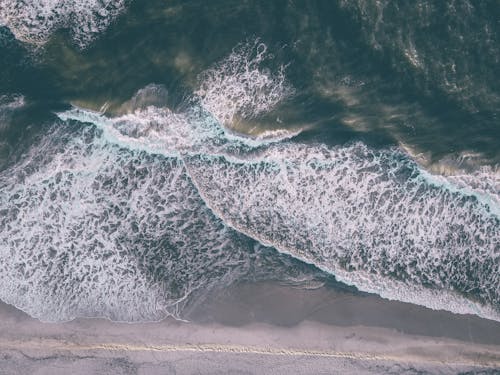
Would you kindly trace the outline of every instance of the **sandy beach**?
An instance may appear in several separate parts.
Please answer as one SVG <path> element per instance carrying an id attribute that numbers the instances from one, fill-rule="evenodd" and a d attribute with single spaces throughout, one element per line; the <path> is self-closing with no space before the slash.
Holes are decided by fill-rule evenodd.
<path id="1" fill-rule="evenodd" d="M 0 375 L 299 374 L 500 375 L 500 0 L 467 1 L 313 0 L 147 0 L 0 0 Z"/>
<path id="2" fill-rule="evenodd" d="M 500 323 L 471 316 L 462 316 L 397 302 L 386 301 L 371 295 L 361 295 L 328 287 L 309 290 L 269 283 L 247 283 L 212 293 L 202 304 L 192 309 L 189 315 L 190 322 L 182 322 L 169 318 L 161 322 L 133 324 L 111 322 L 104 319 L 79 319 L 65 323 L 43 323 L 4 303 L 0 308 L 0 374 L 206 374 L 266 374 L 343 374 L 347 373 L 366 374 L 405 373 L 455 374 L 468 372 L 493 374 L 500 369 Z"/>

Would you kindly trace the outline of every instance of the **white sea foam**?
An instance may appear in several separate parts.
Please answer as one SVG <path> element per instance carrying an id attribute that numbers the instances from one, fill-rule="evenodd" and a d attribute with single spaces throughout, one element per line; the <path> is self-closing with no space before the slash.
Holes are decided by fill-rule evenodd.
<path id="1" fill-rule="evenodd" d="M 102 316 L 125 321 L 156 320 L 170 314 L 176 315 L 194 290 L 227 284 L 264 260 L 248 240 L 224 226 L 204 205 L 179 159 L 154 156 L 142 152 L 126 150 L 105 140 L 93 126 L 77 126 L 70 134 L 66 125 L 58 124 L 54 133 L 48 135 L 26 155 L 24 161 L 0 173 L 0 298 L 43 320 L 52 321 L 68 320 L 78 316 Z"/>
<path id="2" fill-rule="evenodd" d="M 43 320 L 55 321 L 71 319 L 78 316 L 105 316 L 119 321 L 156 320 L 168 314 L 177 315 L 193 291 L 227 284 L 252 270 L 252 277 L 259 277 L 258 264 L 265 263 L 275 278 L 281 271 L 304 278 L 296 267 L 286 266 L 275 269 L 282 258 L 266 259 L 264 249 L 256 250 L 247 238 L 229 229 L 206 207 L 186 172 L 181 156 L 202 151 L 208 154 L 245 148 L 257 141 L 237 136 L 227 137 L 225 129 L 203 108 L 195 106 L 185 113 L 177 115 L 168 109 L 141 105 L 135 112 L 116 118 L 107 118 L 101 114 L 76 108 L 58 115 L 65 123 L 56 124 L 52 134 L 48 134 L 27 154 L 22 162 L 0 173 L 0 298 Z M 286 135 L 278 134 L 270 140 Z M 82 122 L 93 124 L 82 127 Z"/>
<path id="3" fill-rule="evenodd" d="M 285 67 L 281 66 L 277 73 L 272 73 L 263 67 L 263 63 L 270 58 L 265 44 L 257 41 L 253 43 L 247 43 L 237 46 L 229 56 L 201 75 L 200 80 L 200 87 L 195 92 L 196 97 L 200 100 L 201 106 L 211 113 L 220 124 L 230 126 L 238 117 L 246 119 L 254 118 L 271 110 L 279 103 L 293 94 L 293 89 L 288 83 L 285 76 Z"/>
<path id="4" fill-rule="evenodd" d="M 240 72 L 248 59 L 245 51 L 238 60 L 233 52 L 232 56 L 205 75 L 201 87 L 217 86 L 219 90 L 198 89 L 200 108 L 196 105 L 185 114 L 174 114 L 166 109 L 152 107 L 115 119 L 93 121 L 109 131 L 108 140 L 123 146 L 182 157 L 190 176 L 208 206 L 228 225 L 249 236 L 334 274 L 341 280 L 366 291 L 378 293 L 384 297 L 462 313 L 472 313 L 499 320 L 500 228 L 497 184 L 484 184 L 485 176 L 449 177 L 434 176 L 417 166 L 407 155 L 396 149 L 377 151 L 359 143 L 337 148 L 315 145 L 300 145 L 287 142 L 269 143 L 256 139 L 249 140 L 228 131 L 223 125 L 234 120 L 235 114 L 251 116 L 272 109 L 259 100 L 252 104 L 251 97 L 261 92 L 251 87 L 251 78 L 242 83 L 232 71 Z M 60 115 L 83 120 L 89 112 L 74 110 Z M 229 97 L 235 105 L 222 106 Z M 250 86 L 239 91 L 232 88 L 239 85 Z M 234 69 L 229 69 L 230 61 L 236 61 Z M 257 63 L 252 71 L 261 71 Z M 262 83 L 256 74 L 257 87 Z M 235 100 L 228 92 L 237 93 Z M 281 79 L 276 81 L 279 88 L 282 84 Z M 485 174 L 495 181 L 493 174 Z"/>
<path id="5" fill-rule="evenodd" d="M 433 176 L 422 170 L 406 156 L 397 150 L 375 151 L 361 144 L 334 149 L 322 146 L 310 146 L 287 143 L 260 146 L 257 151 L 248 148 L 217 148 L 216 136 L 223 136 L 222 131 L 206 137 L 185 133 L 179 140 L 158 138 L 159 143 L 154 152 L 182 157 L 199 192 L 216 215 L 238 231 L 334 274 L 341 280 L 366 291 L 378 293 L 384 297 L 462 313 L 473 313 L 498 320 L 498 313 L 493 306 L 498 306 L 498 279 L 500 231 L 496 202 L 484 198 L 489 196 L 459 185 L 444 177 Z M 119 141 L 122 146 L 143 149 L 144 143 L 136 144 L 143 134 L 126 126 L 121 128 Z M 478 296 L 485 304 L 472 303 L 460 294 L 468 294 L 474 298 Z M 173 128 L 162 130 L 167 134 L 186 123 L 171 121 Z M 148 123 L 147 112 L 135 113 Z M 221 138 L 218 145 L 230 143 L 227 139 Z M 212 143 L 203 144 L 207 139 L 212 139 Z"/>
<path id="6" fill-rule="evenodd" d="M 157 85 L 150 85 L 139 91 L 125 107 L 136 108 L 131 113 L 115 118 L 108 118 L 99 113 L 93 112 L 75 107 L 71 110 L 57 114 L 62 120 L 72 119 L 83 122 L 89 122 L 98 125 L 110 141 L 125 145 L 130 145 L 151 152 L 158 152 L 169 155 L 175 155 L 204 152 L 211 154 L 248 147 L 255 147 L 292 138 L 300 133 L 301 129 L 291 129 L 282 128 L 266 131 L 255 137 L 246 136 L 233 131 L 231 127 L 236 118 L 248 120 L 273 110 L 280 102 L 289 98 L 295 92 L 284 76 L 284 66 L 277 75 L 267 71 L 261 65 L 270 58 L 266 46 L 262 43 L 255 42 L 238 45 L 228 57 L 198 77 L 200 87 L 189 101 L 191 105 L 184 113 L 175 113 L 165 107 L 142 104 L 145 95 L 147 104 L 156 102 L 151 96 L 157 93 L 164 102 L 167 95 L 165 89 Z"/>
<path id="7" fill-rule="evenodd" d="M 207 203 L 225 222 L 243 233 L 336 275 L 340 280 L 366 291 L 377 293 L 384 297 L 462 313 L 472 313 L 498 320 L 500 316 L 498 309 L 500 290 L 500 224 L 498 218 L 487 205 L 457 187 L 453 190 L 435 186 L 406 156 L 395 150 L 375 151 L 361 144 L 333 149 L 321 146 L 281 144 L 271 146 L 264 151 L 239 159 L 202 155 L 185 159 L 190 175 Z M 484 303 L 474 303 L 462 296 L 480 300 Z"/>
<path id="8" fill-rule="evenodd" d="M 469 192 L 449 183 L 454 189 L 436 184 L 402 153 L 396 150 L 376 151 L 360 144 L 335 149 L 286 143 L 262 146 L 256 151 L 247 150 L 241 155 L 219 149 L 200 148 L 197 154 L 196 137 L 178 142 L 168 142 L 172 150 L 156 148 L 154 152 L 179 156 L 188 167 L 184 178 L 194 180 L 196 188 L 213 212 L 233 228 L 260 241 L 336 275 L 338 279 L 366 291 L 378 293 L 384 297 L 462 313 L 472 313 L 498 320 L 498 274 L 500 233 L 498 219 L 490 208 Z M 144 150 L 143 144 L 137 145 L 138 131 L 127 126 L 120 129 L 119 145 L 128 149 Z M 149 184 L 160 197 L 166 193 L 155 181 Z M 475 303 L 461 295 L 480 297 L 484 303 Z M 32 183 L 38 185 L 46 175 L 45 169 Z M 112 137 L 103 137 L 106 143 L 114 143 Z M 174 130 L 180 124 L 175 121 L 171 121 Z M 133 116 L 146 116 L 147 112 L 140 112 Z M 148 211 L 154 209 L 148 205 L 142 208 Z M 52 161 L 52 165 L 60 165 L 61 161 Z M 102 161 L 96 160 L 91 165 L 99 165 Z M 117 165 L 115 174 L 123 167 Z M 81 165 L 82 172 L 88 168 Z M 112 122 L 108 127 L 115 129 Z"/>
<path id="9" fill-rule="evenodd" d="M 425 171 L 421 172 L 428 182 L 434 185 L 453 192 L 460 192 L 468 195 L 472 195 L 480 202 L 487 206 L 490 211 L 498 218 L 500 218 L 500 174 L 491 167 L 485 166 L 475 171 L 465 174 L 463 173 L 444 176 L 429 173 Z"/>
<path id="10" fill-rule="evenodd" d="M 35 270 L 47 270 L 46 259 L 55 247 L 55 259 L 76 253 L 66 269 L 62 261 L 59 276 L 62 280 L 81 271 L 76 265 L 88 256 L 95 267 L 101 267 L 104 276 L 95 284 L 83 284 L 82 295 L 87 303 L 81 303 L 71 287 L 63 282 L 60 299 L 49 305 L 46 316 L 62 316 L 56 306 L 66 306 L 69 317 L 82 311 L 83 306 L 95 306 L 106 294 L 117 295 L 138 283 L 136 294 L 120 296 L 123 301 L 132 301 L 124 311 L 134 311 L 126 319 L 135 318 L 140 295 L 148 304 L 162 295 L 161 304 L 173 306 L 196 286 L 212 282 L 205 275 L 239 273 L 245 267 L 228 270 L 228 265 L 245 263 L 243 255 L 222 222 L 246 235 L 334 274 L 340 280 L 384 297 L 462 313 L 472 313 L 500 321 L 500 226 L 496 202 L 484 198 L 492 195 L 488 189 L 479 190 L 471 181 L 485 176 L 468 176 L 467 184 L 445 177 L 438 182 L 398 149 L 376 150 L 360 143 L 335 148 L 319 145 L 308 145 L 276 140 L 271 142 L 235 135 L 223 126 L 238 116 L 253 117 L 273 108 L 278 102 L 258 99 L 261 91 L 251 87 L 256 78 L 256 87 L 262 86 L 259 74 L 252 75 L 243 83 L 231 72 L 240 70 L 240 61 L 233 55 L 204 78 L 191 109 L 178 115 L 165 108 L 148 107 L 114 119 L 76 108 L 59 115 L 61 119 L 94 123 L 102 132 L 102 137 L 90 137 L 84 132 L 71 139 L 56 156 L 30 156 L 35 161 L 4 174 L 0 207 L 4 211 L 0 242 L 6 265 L 2 274 L 8 298 L 27 308 L 53 293 L 50 280 L 40 283 Z M 138 246 L 133 233 L 146 237 L 146 243 L 175 238 L 170 249 L 181 249 L 175 260 L 159 246 Z M 137 267 L 137 259 L 147 259 L 151 267 L 162 269 L 154 284 L 148 283 L 148 273 Z M 168 275 L 185 275 L 175 279 L 181 296 L 170 296 L 172 288 L 162 288 Z M 102 280 L 111 280 L 110 274 L 124 282 L 126 287 L 101 288 Z M 14 292 L 26 277 L 33 291 Z M 110 248 L 112 265 L 106 270 L 101 264 Z M 104 303 L 98 307 L 114 318 L 115 310 Z M 208 82 L 214 82 L 222 89 L 209 91 Z M 236 61 L 236 68 L 227 70 L 229 61 Z M 229 98 L 234 105 L 218 106 Z M 22 271 L 20 263 L 28 265 L 29 272 Z M 134 270 L 117 275 L 117 269 Z M 156 311 L 141 312 L 147 316 L 154 316 Z M 262 71 L 258 64 L 249 71 Z M 239 91 L 232 88 L 239 85 L 247 87 Z"/>
<path id="11" fill-rule="evenodd" d="M 1 0 L 0 5 L 0 25 L 7 26 L 18 40 L 33 44 L 41 44 L 47 41 L 55 30 L 65 28 L 69 29 L 74 40 L 80 47 L 85 47 L 100 33 L 106 29 L 110 24 L 125 8 L 127 0 L 39 0 L 35 1 L 25 0 Z"/>
<path id="12" fill-rule="evenodd" d="M 469 173 L 461 173 L 450 176 L 447 178 L 454 184 L 465 189 L 469 189 L 479 196 L 480 199 L 488 203 L 494 212 L 500 217 L 500 167 L 483 166 L 478 169 Z"/>

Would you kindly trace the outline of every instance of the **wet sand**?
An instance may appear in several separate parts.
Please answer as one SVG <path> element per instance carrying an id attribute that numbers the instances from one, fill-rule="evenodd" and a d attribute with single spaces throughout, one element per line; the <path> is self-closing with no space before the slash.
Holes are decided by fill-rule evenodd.
<path id="1" fill-rule="evenodd" d="M 468 342 L 496 345 L 500 345 L 500 322 L 480 318 L 473 315 L 462 315 L 440 310 L 434 310 L 413 304 L 387 300 L 372 294 L 343 290 L 335 286 L 312 289 L 295 288 L 274 283 L 245 283 L 221 291 L 205 301 L 203 306 L 188 314 L 189 320 L 200 322 L 214 322 L 226 325 L 240 326 L 254 322 L 266 323 L 279 326 L 294 326 L 305 320 L 314 321 L 322 324 L 342 327 L 361 326 L 387 328 L 406 334 L 450 338 Z"/>
<path id="2" fill-rule="evenodd" d="M 308 290 L 270 283 L 242 284 L 213 293 L 201 304 L 192 308 L 188 316 L 191 322 L 183 322 L 167 319 L 161 322 L 136 324 L 116 323 L 103 319 L 79 319 L 66 323 L 41 323 L 9 305 L 0 305 L 0 374 L 171 374 L 213 373 L 278 374 L 293 374 L 349 373 L 362 374 L 409 373 L 454 374 L 466 371 L 480 371 L 489 375 L 500 369 L 500 323 L 471 316 L 462 316 L 397 302 L 386 301 L 371 295 L 361 295 L 326 287 Z"/>

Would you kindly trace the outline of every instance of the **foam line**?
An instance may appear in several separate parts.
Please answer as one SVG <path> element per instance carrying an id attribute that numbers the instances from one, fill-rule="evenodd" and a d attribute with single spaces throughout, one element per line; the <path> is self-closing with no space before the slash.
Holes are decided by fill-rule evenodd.
<path id="1" fill-rule="evenodd" d="M 272 147 L 258 156 L 237 162 L 222 157 L 196 156 L 185 160 L 188 170 L 203 198 L 216 214 L 237 230 L 268 245 L 332 273 L 341 281 L 388 298 L 461 313 L 472 313 L 498 321 L 499 277 L 499 255 L 500 232 L 498 218 L 474 197 L 437 188 L 421 179 L 417 167 L 397 151 L 378 153 L 361 144 L 335 150 L 320 147 L 316 149 L 304 145 L 281 144 Z M 479 297 L 480 303 L 472 302 Z"/>

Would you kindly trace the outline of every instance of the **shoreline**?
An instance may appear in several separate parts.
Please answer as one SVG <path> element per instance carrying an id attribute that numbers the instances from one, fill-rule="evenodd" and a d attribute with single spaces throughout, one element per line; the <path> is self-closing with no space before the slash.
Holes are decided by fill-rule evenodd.
<path id="1" fill-rule="evenodd" d="M 131 372 L 116 372 L 137 374 L 162 373 L 168 368 L 177 373 L 209 372 L 220 373 L 233 373 L 244 370 L 248 373 L 318 373 L 322 371 L 335 371 L 372 374 L 383 373 L 393 366 L 433 373 L 453 373 L 475 369 L 491 370 L 500 369 L 500 323 L 470 316 L 461 316 L 403 303 L 384 300 L 377 296 L 356 294 L 327 287 L 310 290 L 266 282 L 262 283 L 245 283 L 214 292 L 202 303 L 191 310 L 188 318 L 192 322 L 183 322 L 170 318 L 154 323 L 117 323 L 103 318 L 81 318 L 65 323 L 43 323 L 9 305 L 0 304 L 0 357 L 3 363 L 1 374 L 25 373 L 42 367 L 56 374 L 71 371 L 75 373 L 103 373 L 109 363 L 119 370 L 122 363 L 135 370 Z"/>
<path id="2" fill-rule="evenodd" d="M 464 341 L 496 345 L 500 345 L 500 322 L 480 317 L 476 315 L 454 313 L 444 310 L 436 310 L 414 304 L 393 300 L 388 300 L 376 295 L 334 285 L 311 289 L 306 289 L 269 282 L 241 283 L 218 292 L 208 298 L 204 305 L 188 314 L 186 319 L 202 323 L 219 323 L 224 325 L 237 326 L 258 322 L 281 326 L 294 326 L 305 320 L 312 321 L 328 325 L 346 327 L 355 325 L 393 329 L 406 334 L 434 337 L 444 337 Z"/>

